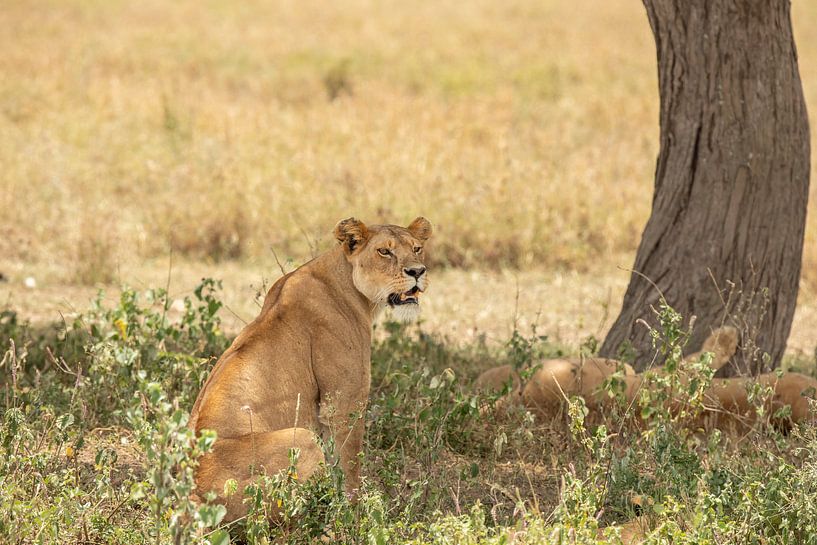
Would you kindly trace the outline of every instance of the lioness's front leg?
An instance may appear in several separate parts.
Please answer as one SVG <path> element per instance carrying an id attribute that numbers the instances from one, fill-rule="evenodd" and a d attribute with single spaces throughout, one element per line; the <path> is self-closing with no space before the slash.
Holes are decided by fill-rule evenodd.
<path id="1" fill-rule="evenodd" d="M 367 399 L 353 399 L 337 391 L 334 395 L 325 397 L 321 402 L 320 415 L 321 424 L 324 428 L 324 435 L 331 437 L 334 443 L 334 452 L 338 459 L 345 478 L 345 491 L 352 498 L 356 497 L 360 484 L 360 461 L 359 456 L 362 451 L 365 426 L 364 419 Z"/>

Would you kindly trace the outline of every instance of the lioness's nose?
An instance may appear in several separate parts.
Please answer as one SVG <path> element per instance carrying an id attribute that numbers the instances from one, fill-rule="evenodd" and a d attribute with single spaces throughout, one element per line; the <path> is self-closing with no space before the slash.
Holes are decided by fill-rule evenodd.
<path id="1" fill-rule="evenodd" d="M 404 273 L 414 278 L 418 279 L 423 275 L 427 268 L 423 266 L 415 266 L 413 267 L 405 268 Z"/>

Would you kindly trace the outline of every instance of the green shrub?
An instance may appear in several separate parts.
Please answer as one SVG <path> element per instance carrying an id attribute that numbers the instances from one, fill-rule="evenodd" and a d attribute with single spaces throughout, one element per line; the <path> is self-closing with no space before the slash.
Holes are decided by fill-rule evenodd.
<path id="1" fill-rule="evenodd" d="M 464 544 L 619 543 L 619 530 L 610 524 L 638 517 L 650 543 L 817 544 L 817 428 L 803 425 L 784 437 L 767 424 L 775 415 L 762 414 L 762 422 L 739 440 L 717 432 L 705 437 L 690 427 L 703 409 L 703 394 L 712 378 L 708 357 L 683 364 L 680 355 L 690 332 L 681 328 L 682 319 L 667 306 L 659 307 L 660 328 L 655 331 L 656 350 L 666 362 L 663 373 L 649 373 L 637 402 L 591 419 L 581 397 L 569 400 L 565 417 L 539 423 L 523 410 L 492 411 L 497 395 L 476 395 L 468 384 L 482 369 L 506 363 L 530 373 L 541 359 L 567 353 L 540 334 L 514 332 L 506 344 L 458 346 L 415 329 L 388 323 L 372 349 L 372 387 L 368 411 L 362 489 L 356 502 L 347 499 L 331 443 L 325 445 L 328 466 L 304 483 L 294 473 L 297 452 L 291 452 L 291 470 L 263 476 L 240 493 L 251 509 L 248 518 L 224 526 L 224 507 L 193 502 L 196 460 L 211 447 L 216 437 L 208 432 L 196 437 L 187 426 L 190 408 L 213 361 L 229 344 L 219 327 L 218 282 L 206 279 L 185 302 L 183 312 L 172 319 L 163 290 L 123 291 L 117 303 L 108 309 L 100 296 L 89 311 L 70 324 L 47 330 L 32 329 L 11 312 L 0 313 L 2 395 L 0 399 L 0 542 L 16 543 L 245 543 Z M 613 376 L 605 386 L 610 397 L 620 397 L 620 377 Z M 749 394 L 759 408 L 771 392 L 760 387 Z M 592 339 L 577 349 L 585 356 L 595 351 Z"/>
<path id="2" fill-rule="evenodd" d="M 133 484 L 130 493 L 130 500 L 144 504 L 151 523 L 144 537 L 147 542 L 152 537 L 157 544 L 164 542 L 168 536 L 174 544 L 201 543 L 206 534 L 213 543 L 222 543 L 228 536 L 223 529 L 209 535 L 207 529 L 217 526 L 227 512 L 225 506 L 204 504 L 197 506 L 191 497 L 195 490 L 194 473 L 198 458 L 210 450 L 216 439 L 216 433 L 206 429 L 197 437 L 187 426 L 189 416 L 187 412 L 172 405 L 158 383 L 145 383 L 143 371 L 139 376 L 137 402 L 127 413 L 128 422 L 135 433 L 144 454 L 147 468 L 144 480 Z"/>

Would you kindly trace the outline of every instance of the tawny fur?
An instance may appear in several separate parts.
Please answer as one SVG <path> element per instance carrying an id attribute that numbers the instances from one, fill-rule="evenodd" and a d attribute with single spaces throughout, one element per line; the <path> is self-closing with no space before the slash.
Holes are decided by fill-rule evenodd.
<path id="1" fill-rule="evenodd" d="M 488 369 L 477 378 L 474 384 L 474 388 L 478 391 L 489 393 L 497 393 L 503 391 L 508 384 L 511 392 L 518 391 L 521 387 L 521 380 L 519 374 L 514 370 L 513 366 L 509 364 Z"/>
<path id="2" fill-rule="evenodd" d="M 603 390 L 603 383 L 614 373 L 620 370 L 626 399 L 632 403 L 643 383 L 645 376 L 633 372 L 626 364 L 601 358 L 580 359 L 553 359 L 543 361 L 538 369 L 525 384 L 521 384 L 518 373 L 510 366 L 502 366 L 487 370 L 476 381 L 477 388 L 484 391 L 500 391 L 504 384 L 512 381 L 514 388 L 499 403 L 500 408 L 511 404 L 521 404 L 539 417 L 552 418 L 563 410 L 566 396 L 581 395 L 589 408 L 599 410 L 612 401 Z M 753 423 L 757 417 L 755 407 L 749 400 L 748 387 L 752 381 L 772 390 L 772 394 L 764 407 L 769 415 L 787 405 L 791 407 L 791 415 L 783 421 L 775 422 L 782 425 L 801 422 L 813 418 L 808 399 L 814 397 L 817 386 L 817 380 L 799 373 L 784 373 L 780 378 L 775 372 L 753 377 L 739 377 L 713 380 L 705 395 L 706 412 L 696 424 L 711 429 L 739 428 Z M 717 328 L 705 342 L 701 351 L 684 358 L 685 363 L 697 360 L 705 351 L 713 354 L 710 364 L 714 371 L 725 365 L 737 350 L 738 332 L 732 327 Z"/>
<path id="3" fill-rule="evenodd" d="M 364 413 L 368 399 L 370 383 L 371 325 L 376 312 L 389 305 L 389 294 L 401 294 L 416 286 L 420 291 L 427 289 L 423 245 L 431 234 L 431 225 L 423 218 L 418 218 L 406 228 L 390 225 L 367 226 L 352 217 L 339 223 L 334 233 L 340 245 L 279 279 L 270 289 L 259 316 L 243 330 L 218 361 L 194 404 L 190 422 L 197 433 L 204 429 L 213 429 L 219 434 L 212 452 L 203 456 L 195 477 L 199 497 L 212 490 L 227 507 L 226 521 L 233 520 L 246 514 L 242 490 L 262 472 L 272 474 L 288 467 L 288 449 L 300 449 L 297 470 L 299 479 L 308 479 L 325 459 L 316 435 L 333 438 L 348 493 L 354 496 L 359 485 L 358 455 L 362 447 Z M 226 479 L 238 481 L 238 492 L 227 500 L 221 496 Z M 410 311 L 403 312 L 403 316 L 416 316 L 418 305 Z"/>
<path id="4" fill-rule="evenodd" d="M 713 380 L 712 384 L 705 394 L 705 402 L 708 409 L 704 415 L 704 427 L 710 428 L 742 430 L 751 425 L 757 420 L 756 408 L 749 398 L 749 389 L 752 383 L 756 383 L 771 390 L 771 395 L 766 398 L 763 405 L 765 414 L 769 415 L 773 423 L 784 428 L 790 425 L 813 420 L 814 416 L 811 411 L 809 399 L 814 399 L 817 392 L 817 380 L 804 374 L 788 372 L 780 376 L 776 373 L 768 373 L 753 377 L 739 377 Z M 790 416 L 779 418 L 774 413 L 788 405 L 791 410 Z"/>

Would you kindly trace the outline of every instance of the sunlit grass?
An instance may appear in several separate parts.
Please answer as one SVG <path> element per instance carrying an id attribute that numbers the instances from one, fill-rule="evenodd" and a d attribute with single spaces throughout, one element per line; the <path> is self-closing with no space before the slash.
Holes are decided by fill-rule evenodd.
<path id="1" fill-rule="evenodd" d="M 0 14 L 0 185 L 0 262 L 64 262 L 65 280 L 98 281 L 84 269 L 88 249 L 105 248 L 111 270 L 129 260 L 168 255 L 169 249 L 192 258 L 268 260 L 273 246 L 280 255 L 308 256 L 310 244 L 325 248 L 334 221 L 353 214 L 372 221 L 405 222 L 422 212 L 438 226 L 436 260 L 453 265 L 586 268 L 630 263 L 650 206 L 658 127 L 654 44 L 639 1 L 478 1 L 465 3 L 371 1 L 325 2 L 75 2 L 6 2 Z M 817 28 L 817 8 L 802 1 L 793 6 L 807 100 L 817 99 L 817 44 L 807 39 Z M 817 252 L 807 250 L 806 279 L 817 283 Z M 817 225 L 811 218 L 807 237 L 813 247 Z"/>

